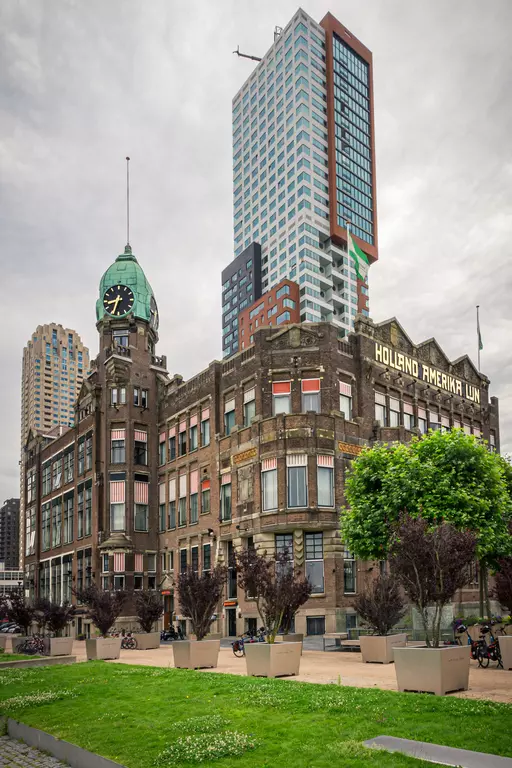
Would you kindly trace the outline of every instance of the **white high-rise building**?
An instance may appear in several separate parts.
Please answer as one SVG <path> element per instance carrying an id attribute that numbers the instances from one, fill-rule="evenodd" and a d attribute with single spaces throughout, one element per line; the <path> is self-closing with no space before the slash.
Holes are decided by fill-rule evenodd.
<path id="1" fill-rule="evenodd" d="M 299 282 L 301 321 L 330 321 L 339 326 L 342 336 L 352 330 L 355 315 L 359 312 L 368 313 L 368 284 L 358 280 L 353 263 L 348 263 L 346 223 L 349 219 L 352 236 L 373 263 L 378 258 L 375 206 L 373 103 L 371 53 L 329 13 L 319 25 L 300 8 L 284 29 L 276 28 L 274 42 L 233 100 L 234 258 L 253 242 L 261 243 L 262 252 L 262 293 L 285 278 Z"/>

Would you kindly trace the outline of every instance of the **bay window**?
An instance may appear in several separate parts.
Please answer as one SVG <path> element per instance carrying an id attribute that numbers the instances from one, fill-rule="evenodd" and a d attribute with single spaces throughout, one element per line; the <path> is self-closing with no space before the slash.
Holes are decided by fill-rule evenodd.
<path id="1" fill-rule="evenodd" d="M 148 531 L 149 501 L 149 476 L 141 474 L 134 474 L 134 530 L 143 532 Z"/>
<path id="2" fill-rule="evenodd" d="M 288 505 L 289 508 L 298 507 L 307 507 L 307 454 L 291 454 L 286 457 L 287 463 L 287 473 Z"/>
<path id="3" fill-rule="evenodd" d="M 111 531 L 123 531 L 126 529 L 125 516 L 125 480 L 126 476 L 124 472 L 119 473 L 110 473 L 109 480 L 110 508 L 110 527 Z M 80 489 L 78 498 L 80 499 Z"/>
<path id="4" fill-rule="evenodd" d="M 317 500 L 318 506 L 327 507 L 334 507 L 334 457 L 330 455 L 319 455 L 317 458 Z"/>
<path id="5" fill-rule="evenodd" d="M 147 431 L 135 429 L 134 436 L 134 463 L 140 465 L 147 466 L 148 461 L 147 440 Z"/>
<path id="6" fill-rule="evenodd" d="M 126 459 L 125 456 L 125 429 L 113 429 L 111 432 L 111 463 L 116 464 L 124 463 Z"/>
<path id="7" fill-rule="evenodd" d="M 262 490 L 262 511 L 276 510 L 278 507 L 278 488 L 277 465 L 277 458 L 262 460 L 261 476 Z"/>
<path id="8" fill-rule="evenodd" d="M 305 574 L 313 586 L 312 594 L 320 594 L 325 591 L 324 580 L 323 532 L 307 532 L 304 534 L 305 546 Z"/>
<path id="9" fill-rule="evenodd" d="M 301 383 L 302 399 L 302 412 L 312 411 L 318 413 L 320 412 L 320 379 L 314 378 L 316 379 L 303 379 Z"/>

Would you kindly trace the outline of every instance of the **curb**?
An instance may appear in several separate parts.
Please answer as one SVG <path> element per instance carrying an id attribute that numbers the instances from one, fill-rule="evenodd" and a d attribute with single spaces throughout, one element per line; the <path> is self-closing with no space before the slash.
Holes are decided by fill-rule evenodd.
<path id="1" fill-rule="evenodd" d="M 73 768 L 126 768 L 120 764 L 65 741 L 58 739 L 47 733 L 9 718 L 7 722 L 7 733 L 11 738 L 23 741 L 27 745 L 49 753 L 54 757 L 66 763 Z"/>
<path id="2" fill-rule="evenodd" d="M 63 664 L 71 664 L 76 662 L 76 656 L 54 656 L 50 657 L 43 657 L 39 658 L 4 662 L 0 662 L 0 669 L 15 668 L 49 666 Z"/>

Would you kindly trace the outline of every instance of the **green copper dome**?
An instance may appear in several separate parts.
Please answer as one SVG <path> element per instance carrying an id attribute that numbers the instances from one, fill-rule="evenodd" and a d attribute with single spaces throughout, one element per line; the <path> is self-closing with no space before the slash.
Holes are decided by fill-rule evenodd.
<path id="1" fill-rule="evenodd" d="M 120 286 L 120 291 L 110 292 L 109 296 L 113 296 L 115 302 L 115 295 L 123 292 L 124 287 L 128 289 L 122 296 L 133 296 L 128 303 L 113 304 L 115 308 L 120 307 L 115 316 L 122 316 L 132 314 L 136 317 L 149 322 L 152 318 L 152 310 L 155 305 L 152 289 L 143 271 L 132 252 L 131 246 L 127 245 L 123 254 L 119 255 L 116 260 L 107 270 L 101 278 L 99 290 L 99 297 L 96 304 L 97 321 L 111 314 L 105 310 L 105 301 L 112 306 L 113 301 L 107 302 L 107 291 L 113 287 Z"/>

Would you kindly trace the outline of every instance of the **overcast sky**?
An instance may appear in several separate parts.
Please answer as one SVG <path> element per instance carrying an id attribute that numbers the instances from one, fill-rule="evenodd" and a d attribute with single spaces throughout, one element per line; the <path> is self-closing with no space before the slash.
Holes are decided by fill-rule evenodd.
<path id="1" fill-rule="evenodd" d="M 77 331 L 95 356 L 98 347 L 94 312 L 99 278 L 125 245 L 125 155 L 131 155 L 131 245 L 154 288 L 161 315 L 159 352 L 168 355 L 169 370 L 189 377 L 221 354 L 220 271 L 232 259 L 231 100 L 255 64 L 232 55 L 234 48 L 262 56 L 272 43 L 274 25 L 285 26 L 297 9 L 296 1 L 198 0 L 0 0 L 0 240 L 2 315 L 0 397 L 0 500 L 18 494 L 20 383 L 22 349 L 39 323 L 58 322 Z M 375 322 L 396 315 L 415 343 L 434 335 L 451 359 L 466 353 L 476 359 L 475 304 L 480 304 L 483 341 L 482 370 L 491 378 L 491 393 L 500 397 L 502 448 L 512 450 L 511 270 L 512 228 L 512 1 L 456 0 L 340 0 L 328 6 L 321 0 L 305 0 L 301 6 L 319 22 L 328 9 L 374 52 L 378 210 L 380 259 L 370 272 L 370 311 Z"/>

